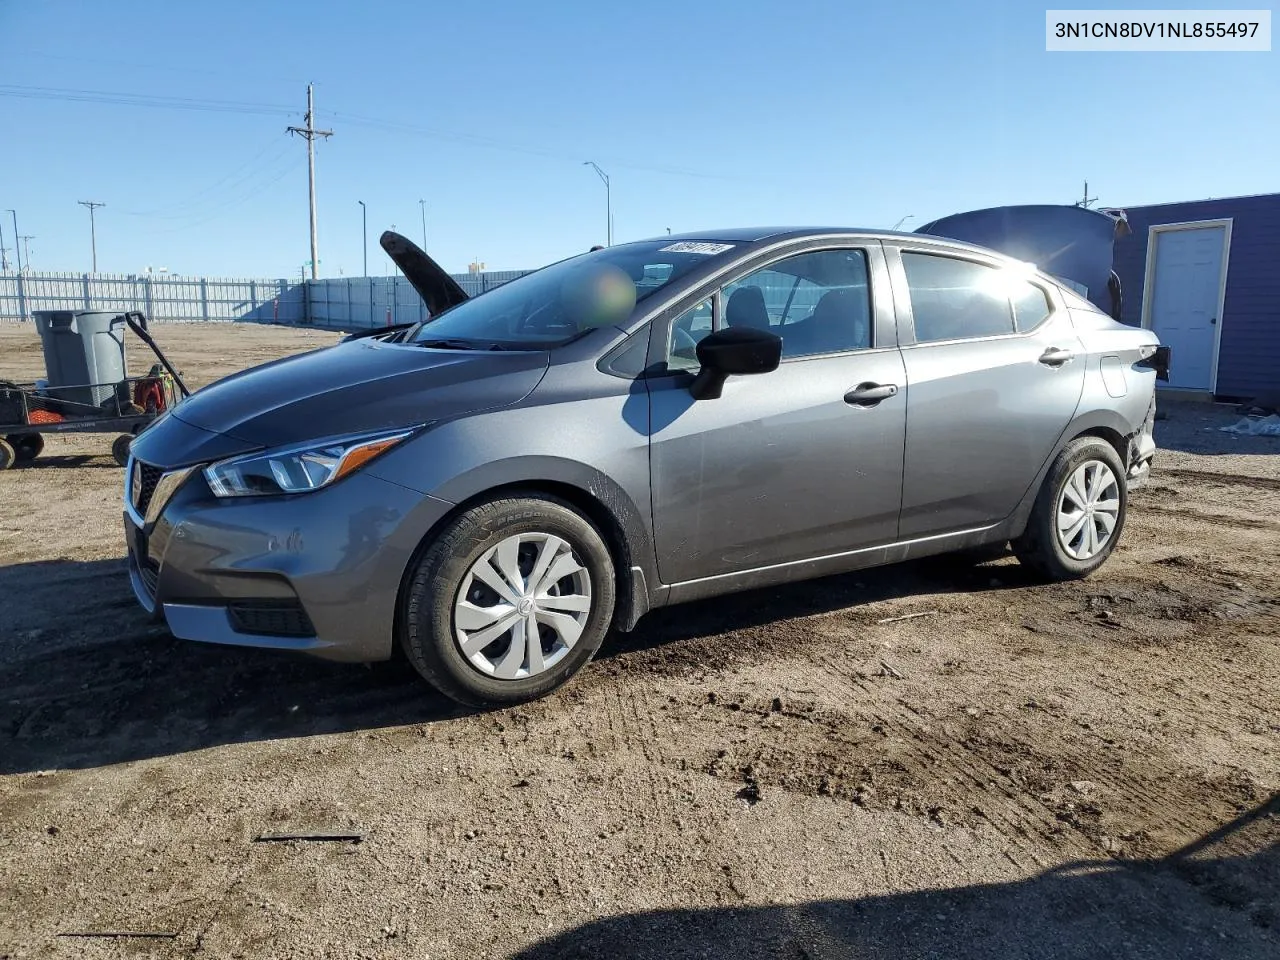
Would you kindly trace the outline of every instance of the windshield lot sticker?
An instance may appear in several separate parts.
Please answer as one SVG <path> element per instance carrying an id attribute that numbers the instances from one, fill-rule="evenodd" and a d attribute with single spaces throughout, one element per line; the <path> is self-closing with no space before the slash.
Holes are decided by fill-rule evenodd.
<path id="1" fill-rule="evenodd" d="M 734 244 L 706 242 L 682 241 L 674 243 L 661 248 L 658 252 L 685 253 L 711 255 L 722 253 L 733 248 Z"/>

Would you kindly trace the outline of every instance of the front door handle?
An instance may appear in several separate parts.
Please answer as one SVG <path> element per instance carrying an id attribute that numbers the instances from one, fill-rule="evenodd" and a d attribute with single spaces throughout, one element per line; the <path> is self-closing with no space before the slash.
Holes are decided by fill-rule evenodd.
<path id="1" fill-rule="evenodd" d="M 1059 367 L 1069 362 L 1074 359 L 1075 353 L 1071 350 L 1059 348 L 1049 348 L 1038 358 L 1040 363 L 1052 367 Z"/>
<path id="2" fill-rule="evenodd" d="M 881 384 L 870 382 L 864 382 L 846 393 L 843 398 L 846 403 L 857 406 L 868 407 L 876 405 L 882 401 L 896 395 L 899 387 L 895 384 Z"/>

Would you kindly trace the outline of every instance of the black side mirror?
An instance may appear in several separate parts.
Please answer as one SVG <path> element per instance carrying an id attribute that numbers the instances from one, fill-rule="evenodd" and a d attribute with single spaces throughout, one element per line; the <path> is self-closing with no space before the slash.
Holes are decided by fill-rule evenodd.
<path id="1" fill-rule="evenodd" d="M 717 399 L 721 396 L 723 385 L 728 376 L 766 373 L 777 369 L 781 358 L 782 340 L 776 334 L 755 328 L 738 327 L 722 329 L 709 334 L 698 343 L 696 353 L 702 368 L 689 388 L 694 400 Z"/>

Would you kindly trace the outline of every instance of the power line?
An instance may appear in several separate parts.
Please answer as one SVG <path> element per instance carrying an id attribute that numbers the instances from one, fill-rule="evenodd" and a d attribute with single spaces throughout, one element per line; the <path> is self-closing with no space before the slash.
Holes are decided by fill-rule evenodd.
<path id="1" fill-rule="evenodd" d="M 262 175 L 271 173 L 288 154 L 290 144 L 283 144 L 273 138 L 262 150 L 227 174 L 203 188 L 173 203 L 143 211 L 116 211 L 129 216 L 149 219 L 172 220 L 182 220 L 205 216 L 211 203 L 221 205 L 225 195 L 234 191 Z M 272 150 L 272 156 L 263 163 L 256 163 Z"/>
<path id="2" fill-rule="evenodd" d="M 189 230 L 217 220 L 264 193 L 277 183 L 303 166 L 304 159 L 300 157 L 275 176 L 253 188 L 247 193 L 235 199 L 222 202 L 215 211 L 196 215 L 197 219 L 185 224 L 168 229 L 151 231 L 152 235 L 165 235 Z"/>
<path id="3" fill-rule="evenodd" d="M 34 99 L 111 104 L 228 113 L 288 116 L 296 114 L 296 109 L 283 105 L 236 101 L 60 88 L 39 87 L 5 84 L 0 84 L 0 96 Z"/>
<path id="4" fill-rule="evenodd" d="M 387 120 L 333 110 L 332 117 L 347 123 L 395 132 L 411 134 L 445 142 L 459 143 L 557 160 L 579 160 L 576 154 L 520 144 L 480 135 L 460 133 L 411 124 L 400 121 Z M 678 167 L 656 164 L 638 164 L 619 157 L 601 156 L 611 167 L 703 179 L 734 181 L 753 179 L 727 174 L 718 174 Z"/>
<path id="5" fill-rule="evenodd" d="M 93 103 L 251 115 L 288 116 L 296 115 L 297 111 L 287 105 L 99 91 L 0 84 L 0 97 L 11 97 Z M 380 118 L 334 111 L 331 116 L 347 123 L 438 140 L 551 159 L 577 161 L 578 154 L 471 134 L 449 131 Z M 768 178 L 736 176 L 665 165 L 636 163 L 621 157 L 600 155 L 600 159 L 615 168 L 701 179 L 739 182 L 760 181 Z"/>

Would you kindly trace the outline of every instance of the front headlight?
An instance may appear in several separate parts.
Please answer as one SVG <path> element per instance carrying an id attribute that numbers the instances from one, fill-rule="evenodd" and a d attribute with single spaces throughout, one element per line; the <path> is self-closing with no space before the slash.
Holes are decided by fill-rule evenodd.
<path id="1" fill-rule="evenodd" d="M 310 442 L 257 454 L 232 458 L 211 465 L 203 471 L 213 493 L 220 498 L 302 493 L 322 488 L 345 476 L 413 434 L 413 429 L 395 432 Z"/>

